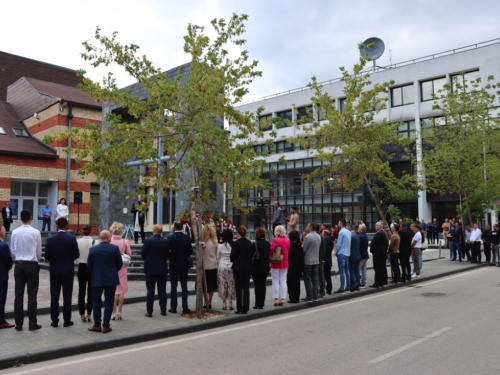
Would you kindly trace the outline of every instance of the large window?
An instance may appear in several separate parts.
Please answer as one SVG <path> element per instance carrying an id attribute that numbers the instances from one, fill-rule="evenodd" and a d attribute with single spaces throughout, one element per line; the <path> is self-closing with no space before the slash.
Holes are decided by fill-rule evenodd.
<path id="1" fill-rule="evenodd" d="M 91 184 L 90 199 L 90 215 L 89 224 L 92 225 L 99 225 L 100 209 L 100 189 L 99 185 L 95 184 Z"/>
<path id="2" fill-rule="evenodd" d="M 477 80 L 480 76 L 480 72 L 477 70 L 478 71 L 473 71 L 462 74 L 453 75 L 451 78 L 452 78 L 452 88 L 453 90 L 456 83 L 459 83 L 463 88 L 463 86 L 467 86 L 466 91 L 469 92 L 473 90 L 472 83 Z"/>
<path id="3" fill-rule="evenodd" d="M 272 119 L 272 114 L 266 114 L 268 115 L 263 115 L 259 117 L 259 124 L 260 128 L 264 131 L 272 130 L 272 124 L 270 123 L 271 117 Z"/>
<path id="4" fill-rule="evenodd" d="M 281 128 L 288 127 L 291 125 L 288 123 L 292 121 L 292 111 L 290 108 L 290 110 L 279 112 L 276 115 L 277 117 L 281 119 L 280 129 Z"/>
<path id="5" fill-rule="evenodd" d="M 415 121 L 406 121 L 408 122 L 403 122 L 398 128 L 398 134 L 403 138 L 415 138 Z"/>
<path id="6" fill-rule="evenodd" d="M 309 120 L 314 120 L 313 109 L 312 105 L 307 106 L 301 107 L 296 110 L 297 121 L 299 124 L 303 124 L 309 122 L 311 121 Z"/>
<path id="7" fill-rule="evenodd" d="M 435 117 L 433 118 L 429 118 L 421 119 L 421 137 L 424 138 L 432 135 L 433 133 L 433 128 L 446 125 L 446 118 L 444 117 Z"/>
<path id="8" fill-rule="evenodd" d="M 433 99 L 433 95 L 437 95 L 439 91 L 443 89 L 446 82 L 446 80 L 443 76 L 443 78 L 439 78 L 427 81 L 421 82 L 421 100 L 424 101 L 432 100 Z"/>
<path id="9" fill-rule="evenodd" d="M 343 113 L 344 111 L 344 109 L 346 98 L 343 98 L 339 99 L 339 109 L 340 113 Z"/>
<path id="10" fill-rule="evenodd" d="M 392 107 L 396 107 L 415 103 L 414 102 L 414 85 L 412 84 L 410 85 L 402 86 L 391 89 L 391 99 Z"/>

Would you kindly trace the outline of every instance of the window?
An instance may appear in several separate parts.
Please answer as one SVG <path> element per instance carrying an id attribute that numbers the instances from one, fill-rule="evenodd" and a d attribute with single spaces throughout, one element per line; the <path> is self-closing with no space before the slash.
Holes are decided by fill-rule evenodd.
<path id="1" fill-rule="evenodd" d="M 308 123 L 309 122 L 314 121 L 313 110 L 313 109 L 312 105 L 307 106 L 301 107 L 296 110 L 297 122 L 300 124 Z"/>
<path id="2" fill-rule="evenodd" d="M 458 83 L 463 87 L 466 86 L 466 92 L 469 92 L 473 90 L 473 84 L 479 77 L 480 79 L 480 75 L 479 71 L 472 71 L 467 73 L 454 75 L 450 78 L 452 78 L 452 89 L 455 84 Z"/>
<path id="3" fill-rule="evenodd" d="M 422 138 L 424 138 L 432 135 L 433 133 L 433 128 L 438 126 L 442 126 L 446 125 L 446 121 L 445 117 L 434 117 L 436 118 L 431 118 L 421 119 L 421 134 Z"/>
<path id="4" fill-rule="evenodd" d="M 13 131 L 16 136 L 29 137 L 29 135 L 27 131 L 25 129 L 21 128 L 12 128 Z"/>
<path id="5" fill-rule="evenodd" d="M 280 128 L 288 127 L 290 126 L 288 122 L 292 121 L 292 111 L 290 108 L 290 110 L 279 112 L 276 114 L 281 120 Z"/>
<path id="6" fill-rule="evenodd" d="M 415 138 L 415 121 L 409 121 L 402 123 L 398 128 L 398 134 L 403 138 Z"/>
<path id="7" fill-rule="evenodd" d="M 340 113 L 343 113 L 344 111 L 344 109 L 346 98 L 341 98 L 343 99 L 339 99 L 339 109 Z"/>
<path id="8" fill-rule="evenodd" d="M 421 100 L 423 101 L 432 100 L 434 95 L 432 94 L 437 95 L 439 91 L 443 89 L 446 82 L 446 78 L 436 78 L 438 79 L 428 80 L 430 81 L 421 82 Z"/>
<path id="9" fill-rule="evenodd" d="M 270 123 L 271 117 L 272 119 L 272 114 L 268 114 L 259 117 L 259 124 L 260 128 L 264 131 L 267 131 L 272 130 L 272 124 Z"/>
<path id="10" fill-rule="evenodd" d="M 90 199 L 90 217 L 89 224 L 92 225 L 99 225 L 100 211 L 100 189 L 99 185 L 95 184 L 91 184 Z"/>
<path id="11" fill-rule="evenodd" d="M 414 87 L 412 83 L 411 85 L 407 85 L 391 89 L 391 99 L 392 107 L 396 107 L 415 103 L 414 102 Z"/>
<path id="12" fill-rule="evenodd" d="M 0 135 L 6 135 L 7 134 L 3 127 L 1 125 L 0 127 Z"/>

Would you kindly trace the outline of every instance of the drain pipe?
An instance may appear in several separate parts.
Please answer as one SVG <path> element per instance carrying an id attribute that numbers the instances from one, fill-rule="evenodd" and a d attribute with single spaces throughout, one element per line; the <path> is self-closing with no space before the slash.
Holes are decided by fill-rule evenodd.
<path id="1" fill-rule="evenodd" d="M 70 200 L 70 184 L 71 162 L 71 154 L 67 152 L 66 165 L 66 203 L 69 208 Z M 68 104 L 68 131 L 71 132 L 72 128 L 72 121 L 73 117 L 72 108 L 72 103 L 65 102 Z M 71 134 L 68 138 L 68 148 L 72 146 Z"/>

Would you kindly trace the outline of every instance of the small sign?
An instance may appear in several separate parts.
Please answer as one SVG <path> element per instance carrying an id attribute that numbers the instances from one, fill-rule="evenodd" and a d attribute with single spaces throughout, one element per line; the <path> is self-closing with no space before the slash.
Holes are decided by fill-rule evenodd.
<path id="1" fill-rule="evenodd" d="M 127 214 L 128 212 L 127 208 L 123 208 L 123 214 Z"/>

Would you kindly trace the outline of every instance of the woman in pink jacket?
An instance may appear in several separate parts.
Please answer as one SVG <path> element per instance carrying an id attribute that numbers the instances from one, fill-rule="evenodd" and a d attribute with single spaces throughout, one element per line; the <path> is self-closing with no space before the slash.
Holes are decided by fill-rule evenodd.
<path id="1" fill-rule="evenodd" d="M 275 227 L 275 237 L 272 242 L 269 256 L 271 256 L 275 251 L 277 247 L 281 247 L 283 256 L 283 260 L 277 263 L 271 263 L 271 271 L 273 291 L 273 296 L 275 300 L 274 306 L 284 306 L 287 292 L 287 273 L 289 264 L 288 257 L 290 246 L 290 242 L 286 235 L 286 230 L 282 225 Z"/>

